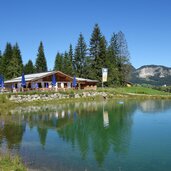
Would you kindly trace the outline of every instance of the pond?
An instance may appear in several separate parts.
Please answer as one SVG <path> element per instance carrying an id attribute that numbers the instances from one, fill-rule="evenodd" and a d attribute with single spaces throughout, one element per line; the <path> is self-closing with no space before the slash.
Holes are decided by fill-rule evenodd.
<path id="1" fill-rule="evenodd" d="M 7 116 L 0 115 L 0 151 L 4 152 L 9 151 L 15 154 L 19 154 L 26 165 L 30 170 L 63 171 L 136 171 L 167 171 L 171 170 L 171 100 L 121 100 L 117 100 L 96 102 L 86 102 L 40 106 L 35 107 L 17 108 L 11 111 Z"/>

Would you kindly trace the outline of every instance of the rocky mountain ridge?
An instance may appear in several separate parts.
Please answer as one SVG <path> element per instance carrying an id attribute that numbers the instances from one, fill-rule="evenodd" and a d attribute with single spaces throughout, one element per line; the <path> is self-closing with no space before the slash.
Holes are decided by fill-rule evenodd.
<path id="1" fill-rule="evenodd" d="M 131 77 L 130 81 L 136 84 L 149 84 L 157 86 L 167 85 L 171 85 L 171 68 L 165 66 L 159 65 L 145 65 L 137 69 L 133 68 L 132 70 Z"/>

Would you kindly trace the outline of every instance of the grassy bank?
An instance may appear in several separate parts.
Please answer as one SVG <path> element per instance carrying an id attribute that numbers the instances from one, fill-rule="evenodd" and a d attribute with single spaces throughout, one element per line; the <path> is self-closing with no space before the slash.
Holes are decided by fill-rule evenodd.
<path id="1" fill-rule="evenodd" d="M 4 95 L 0 95 L 0 115 L 5 114 L 11 114 L 10 111 L 15 108 L 18 107 L 22 107 L 35 106 L 39 106 L 50 104 L 54 105 L 59 104 L 68 103 L 77 102 L 92 101 L 97 100 L 101 100 L 101 98 L 99 97 L 93 97 L 79 98 L 75 98 L 59 99 L 55 99 L 46 101 L 42 100 L 33 101 L 29 102 L 25 102 L 17 103 L 13 101 L 10 101 L 8 97 L 9 96 Z"/>
<path id="2" fill-rule="evenodd" d="M 171 96 L 171 93 L 169 92 L 163 91 L 159 89 L 159 90 L 151 88 L 143 87 L 139 86 L 135 86 L 133 87 L 125 87 L 107 88 L 99 88 L 95 91 L 100 92 L 105 92 L 117 95 L 121 95 L 125 94 L 129 95 L 133 94 L 138 95 L 154 95 L 158 96 L 163 95 Z M 42 94 L 46 94 L 48 95 L 56 93 L 56 91 L 43 91 L 45 92 L 39 91 L 30 91 L 26 92 L 10 93 L 7 94 L 8 98 L 9 97 L 12 95 L 33 95 L 37 94 L 38 95 Z M 68 90 L 63 91 L 61 90 L 57 92 L 59 93 L 68 95 L 72 95 L 76 93 L 79 94 L 85 92 L 94 92 L 94 90 L 76 90 L 70 89 Z"/>
<path id="3" fill-rule="evenodd" d="M 25 166 L 22 164 L 21 159 L 17 156 L 13 157 L 15 156 L 10 156 L 9 154 L 5 154 L 5 155 L 0 154 L 0 171 L 25 171 L 27 170 Z"/>
<path id="4" fill-rule="evenodd" d="M 99 88 L 98 91 L 102 91 L 111 93 L 115 93 L 117 95 L 139 95 L 137 96 L 141 95 L 144 96 L 142 95 L 157 96 L 159 97 L 162 96 L 168 97 L 169 95 L 171 98 L 171 93 L 166 92 L 150 88 L 142 87 L 138 87 L 134 86 L 136 87 L 127 87 L 111 88 L 103 88 L 105 89 Z"/>

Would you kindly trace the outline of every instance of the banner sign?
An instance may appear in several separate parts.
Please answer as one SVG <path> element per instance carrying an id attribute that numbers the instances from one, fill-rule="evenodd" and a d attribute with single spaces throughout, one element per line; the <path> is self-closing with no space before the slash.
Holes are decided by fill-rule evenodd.
<path id="1" fill-rule="evenodd" d="M 102 82 L 107 82 L 108 68 L 102 68 Z"/>

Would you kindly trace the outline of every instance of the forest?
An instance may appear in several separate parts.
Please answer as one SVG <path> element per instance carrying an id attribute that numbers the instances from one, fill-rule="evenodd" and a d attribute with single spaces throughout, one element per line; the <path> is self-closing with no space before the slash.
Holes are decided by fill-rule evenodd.
<path id="1" fill-rule="evenodd" d="M 108 68 L 108 80 L 105 84 L 105 86 L 119 86 L 124 85 L 124 83 L 129 77 L 131 65 L 130 60 L 130 56 L 126 39 L 124 33 L 121 31 L 112 34 L 110 39 L 108 42 L 105 37 L 102 33 L 100 28 L 98 24 L 95 24 L 88 45 L 87 44 L 84 37 L 82 33 L 79 34 L 78 40 L 75 46 L 71 44 L 67 47 L 70 47 L 64 52 L 58 52 L 54 58 L 54 66 L 53 70 L 58 70 L 63 72 L 68 75 L 98 80 L 101 82 L 102 72 L 102 68 Z M 0 75 L 5 79 L 3 80 L 8 80 L 16 77 L 21 76 L 22 73 L 26 74 L 39 73 L 48 71 L 48 68 L 46 58 L 44 51 L 44 46 L 42 40 L 39 45 L 35 64 L 30 58 L 26 64 L 23 64 L 23 61 L 20 49 L 18 43 L 12 45 L 11 43 L 7 42 L 5 49 L 1 54 L 0 50 Z"/>

